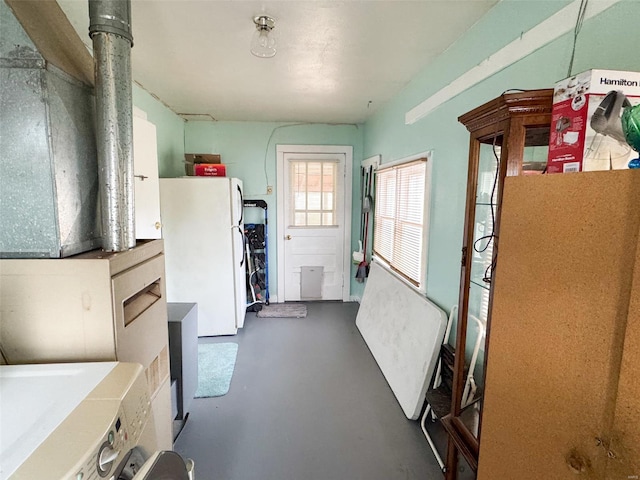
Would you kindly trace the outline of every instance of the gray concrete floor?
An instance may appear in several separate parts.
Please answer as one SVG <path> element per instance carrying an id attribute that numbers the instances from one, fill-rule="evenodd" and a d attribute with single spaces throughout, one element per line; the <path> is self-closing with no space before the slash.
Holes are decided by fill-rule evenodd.
<path id="1" fill-rule="evenodd" d="M 229 393 L 222 397 L 194 400 L 189 417 L 175 444 L 175 450 L 195 461 L 197 480 L 408 480 L 438 480 L 444 478 L 417 423 L 406 418 L 355 325 L 358 303 L 308 303 L 308 317 L 300 319 L 259 318 L 248 312 L 244 329 L 236 336 L 200 338 L 200 342 L 237 342 L 239 346 L 236 366 Z"/>

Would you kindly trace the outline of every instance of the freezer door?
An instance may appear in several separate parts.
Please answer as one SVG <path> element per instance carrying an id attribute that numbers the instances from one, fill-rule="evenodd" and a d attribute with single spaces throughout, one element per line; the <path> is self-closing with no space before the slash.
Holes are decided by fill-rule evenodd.
<path id="1" fill-rule="evenodd" d="M 233 229 L 234 278 L 235 290 L 236 312 L 236 328 L 242 328 L 244 324 L 247 300 L 246 279 L 246 264 L 244 242 L 243 203 L 243 186 L 242 181 L 236 178 L 231 178 L 230 186 L 231 190 L 231 216 L 237 227 Z"/>

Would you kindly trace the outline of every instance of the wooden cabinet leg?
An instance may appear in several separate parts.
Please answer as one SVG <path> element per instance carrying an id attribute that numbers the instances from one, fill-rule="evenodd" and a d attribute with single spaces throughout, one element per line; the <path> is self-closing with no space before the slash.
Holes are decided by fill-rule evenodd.
<path id="1" fill-rule="evenodd" d="M 456 447 L 454 443 L 450 437 L 448 438 L 447 455 L 445 465 L 445 480 L 457 480 L 457 472 L 458 452 Z"/>

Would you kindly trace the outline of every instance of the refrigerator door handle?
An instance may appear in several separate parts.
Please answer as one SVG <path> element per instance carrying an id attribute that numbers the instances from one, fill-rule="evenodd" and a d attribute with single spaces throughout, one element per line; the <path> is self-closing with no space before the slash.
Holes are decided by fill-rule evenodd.
<path id="1" fill-rule="evenodd" d="M 240 199 L 239 208 L 240 214 L 240 218 L 238 224 L 238 226 L 242 225 L 243 221 L 243 209 L 244 205 L 243 194 L 241 189 L 239 185 L 237 185 L 237 189 L 239 194 Z"/>
<path id="2" fill-rule="evenodd" d="M 243 267 L 245 260 L 246 255 L 245 251 L 246 243 L 246 238 L 240 226 L 233 226 L 232 229 L 238 229 L 236 230 L 240 233 L 242 240 L 242 255 L 239 266 Z"/>

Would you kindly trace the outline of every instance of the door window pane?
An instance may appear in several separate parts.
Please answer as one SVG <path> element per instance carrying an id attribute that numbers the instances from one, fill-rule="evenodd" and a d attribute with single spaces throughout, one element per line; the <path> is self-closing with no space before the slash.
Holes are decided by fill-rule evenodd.
<path id="1" fill-rule="evenodd" d="M 321 210 L 322 202 L 321 193 L 319 192 L 309 192 L 307 196 L 308 200 L 308 210 L 312 210 L 316 211 Z"/>
<path id="2" fill-rule="evenodd" d="M 294 225 L 305 225 L 306 223 L 306 214 L 304 213 L 297 212 L 296 214 L 295 212 Z"/>
<path id="3" fill-rule="evenodd" d="M 307 215 L 307 221 L 306 225 L 309 226 L 321 226 L 322 222 L 321 213 L 317 212 L 308 212 Z"/>
<path id="4" fill-rule="evenodd" d="M 335 161 L 315 161 L 295 160 L 290 163 L 290 170 L 292 179 L 291 186 L 292 208 L 289 214 L 291 225 L 299 227 L 310 226 L 316 227 L 329 226 L 335 226 L 336 214 L 335 216 L 336 180 L 337 169 Z"/>
<path id="5" fill-rule="evenodd" d="M 306 196 L 304 193 L 296 192 L 294 196 L 294 209 L 297 210 L 305 210 L 306 208 Z"/>
<path id="6" fill-rule="evenodd" d="M 328 209 L 332 210 L 333 208 L 333 192 L 328 192 L 330 193 L 323 193 L 323 204 L 326 209 Z"/>

